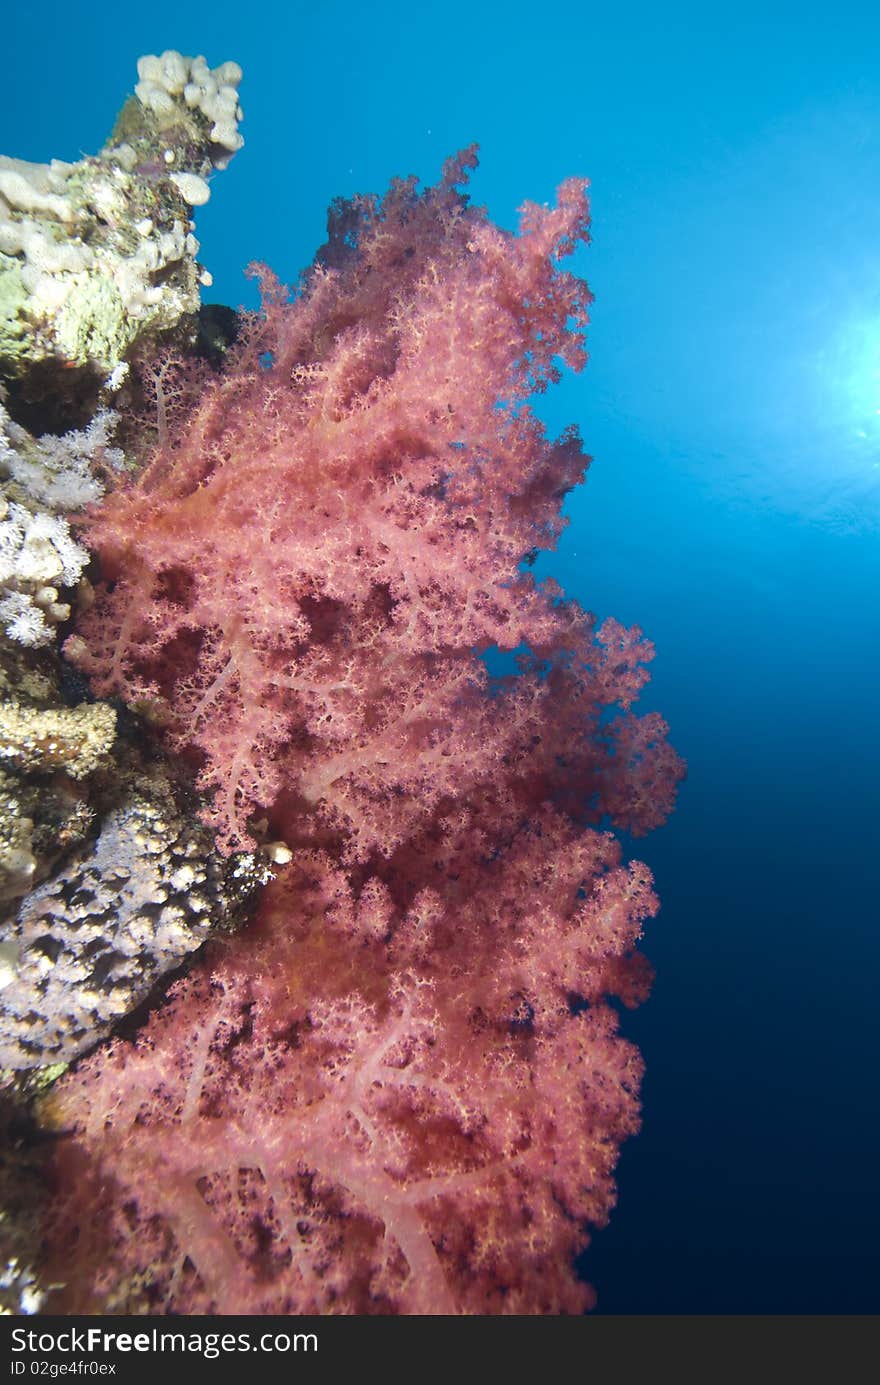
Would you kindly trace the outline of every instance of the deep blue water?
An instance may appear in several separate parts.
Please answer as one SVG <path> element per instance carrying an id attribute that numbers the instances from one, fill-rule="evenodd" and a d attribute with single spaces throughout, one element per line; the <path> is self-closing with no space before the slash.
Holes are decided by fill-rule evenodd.
<path id="1" fill-rule="evenodd" d="M 576 419 L 595 462 L 585 488 L 569 499 L 570 526 L 557 553 L 539 563 L 591 610 L 640 624 L 659 649 L 644 707 L 663 711 L 690 772 L 673 819 L 636 849 L 653 867 L 664 906 L 646 941 L 659 975 L 651 1003 L 624 1022 L 648 1060 L 643 1133 L 624 1150 L 618 1212 L 584 1260 L 603 1312 L 862 1312 L 878 1310 L 878 960 L 880 460 L 880 10 L 844 0 L 830 8 L 776 3 L 538 6 L 507 2 L 243 4 L 153 1 L 142 10 L 49 3 L 13 9 L 3 22 L 7 49 L 0 149 L 27 159 L 72 158 L 100 148 L 142 53 L 172 48 L 242 63 L 246 146 L 216 183 L 197 226 L 216 301 L 253 302 L 240 270 L 256 257 L 293 279 L 324 238 L 324 211 L 333 195 L 384 189 L 392 175 L 414 173 L 433 182 L 446 155 L 476 139 L 482 151 L 473 197 L 509 227 L 521 200 L 547 201 L 565 175 L 593 180 L 594 244 L 577 259 L 596 296 L 590 365 L 541 407 L 553 429 Z"/>

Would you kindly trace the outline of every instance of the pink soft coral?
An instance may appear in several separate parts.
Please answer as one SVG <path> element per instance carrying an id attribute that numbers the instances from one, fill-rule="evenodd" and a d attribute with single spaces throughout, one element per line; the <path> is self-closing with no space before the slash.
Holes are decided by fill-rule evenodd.
<path id="1" fill-rule="evenodd" d="M 101 560 L 105 583 L 68 650 L 91 675 L 97 693 L 169 704 L 174 747 L 198 757 L 201 787 L 212 797 L 208 817 L 226 850 L 253 845 L 247 819 L 270 812 L 275 832 L 293 841 L 329 829 L 353 861 L 393 850 L 440 803 L 496 776 L 542 782 L 545 797 L 576 781 L 583 811 L 595 821 L 617 736 L 598 729 L 602 705 L 629 706 L 644 682 L 651 645 L 610 621 L 596 635 L 591 618 L 522 568 L 525 556 L 554 542 L 561 529 L 560 502 L 588 465 L 574 429 L 552 444 L 525 401 L 558 375 L 557 358 L 580 368 L 589 291 L 556 263 L 588 234 L 584 182 L 564 183 L 557 209 L 524 208 L 519 238 L 496 229 L 457 189 L 475 159 L 470 152 L 448 165 L 442 183 L 419 197 L 412 182 L 397 183 L 385 198 L 339 205 L 331 216 L 331 239 L 293 302 L 264 270 L 264 316 L 251 318 L 224 376 L 205 388 L 200 404 L 156 452 L 141 477 L 98 509 L 85 533 Z M 622 823 L 643 830 L 666 815 L 677 775 L 677 764 L 660 750 L 665 729 L 656 718 L 653 795 Z M 528 648 L 533 667 L 489 700 L 482 650 Z M 622 758 L 611 767 L 617 780 L 629 772 Z"/>
<path id="2" fill-rule="evenodd" d="M 613 1200 L 612 1173 L 620 1140 L 637 1127 L 639 1056 L 618 1034 L 608 995 L 635 1005 L 646 993 L 650 968 L 634 951 L 643 920 L 657 908 L 646 868 L 622 865 L 616 840 L 592 828 L 604 818 L 643 832 L 666 816 L 682 771 L 659 717 L 631 715 L 652 650 L 637 631 L 594 621 L 549 583 L 537 585 L 523 560 L 559 535 L 561 499 L 587 466 L 574 431 L 551 444 L 525 401 L 557 376 L 557 359 L 581 367 L 588 291 L 557 262 L 587 236 L 585 184 L 565 183 L 556 209 L 525 208 L 519 238 L 496 229 L 458 190 L 474 157 L 466 153 L 422 196 L 411 182 L 333 209 L 330 240 L 292 303 L 264 272 L 264 315 L 251 317 L 226 371 L 160 445 L 139 479 L 106 502 L 87 526 L 106 581 L 72 648 L 102 693 L 168 704 L 171 745 L 195 759 L 225 848 L 244 846 L 257 811 L 294 847 L 294 861 L 266 892 L 255 924 L 180 984 L 133 1044 L 120 1041 L 84 1062 L 55 1089 L 54 1114 L 65 1130 L 47 1273 L 66 1280 L 70 1311 L 280 1312 L 578 1312 L 591 1300 L 570 1267 L 590 1224 L 603 1224 Z M 480 656 L 492 647 L 520 651 L 518 675 L 491 681 Z"/>
<path id="3" fill-rule="evenodd" d="M 82 1065 L 55 1097 L 57 1118 L 81 1126 L 78 1139 L 61 1147 L 59 1176 L 76 1193 L 58 1200 L 53 1236 L 58 1274 L 78 1268 L 65 1306 L 86 1313 L 113 1305 L 118 1284 L 141 1286 L 123 1309 L 196 1313 L 548 1313 L 581 1311 L 592 1299 L 570 1270 L 587 1222 L 603 1223 L 614 1198 L 611 1175 L 619 1142 L 637 1128 L 638 1054 L 616 1034 L 616 1018 L 602 997 L 656 905 L 644 867 L 622 868 L 617 844 L 608 835 L 576 832 L 547 807 L 488 861 L 478 854 L 462 825 L 443 824 L 450 875 L 434 883 L 434 860 L 353 893 L 350 882 L 322 853 L 310 853 L 269 890 L 258 929 L 230 945 L 211 971 L 182 983 L 133 1049 L 121 1042 Z"/>

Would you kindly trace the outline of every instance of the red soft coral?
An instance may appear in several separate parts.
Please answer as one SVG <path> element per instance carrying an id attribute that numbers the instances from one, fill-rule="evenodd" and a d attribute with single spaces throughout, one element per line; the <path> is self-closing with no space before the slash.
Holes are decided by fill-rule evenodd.
<path id="1" fill-rule="evenodd" d="M 645 993 L 650 969 L 634 950 L 644 920 L 657 908 L 646 868 L 622 863 L 616 840 L 592 829 L 610 816 L 634 832 L 663 820 L 682 772 L 660 717 L 631 714 L 653 651 L 639 631 L 595 622 L 550 583 L 536 584 L 525 560 L 561 532 L 561 500 L 587 466 L 574 431 L 551 444 L 526 399 L 556 378 L 559 360 L 581 366 L 588 290 L 558 264 L 587 234 L 585 184 L 565 183 L 556 209 L 525 207 L 519 238 L 496 229 L 458 190 L 474 157 L 468 152 L 424 195 L 403 181 L 386 196 L 334 206 L 330 240 L 293 301 L 264 273 L 264 314 L 250 317 L 227 366 L 134 482 L 109 498 L 87 525 L 106 580 L 71 649 L 103 693 L 167 703 L 170 744 L 198 761 L 212 820 L 227 850 L 246 844 L 255 811 L 294 847 L 294 861 L 265 894 L 256 924 L 181 983 L 136 1040 L 93 1055 L 58 1085 L 51 1102 L 63 1129 L 47 1275 L 65 1279 L 67 1309 L 197 1312 L 578 1312 L 591 1298 L 570 1267 L 589 1227 L 608 1217 L 618 1145 L 637 1125 L 638 1054 L 618 1034 L 609 995 L 634 1005 Z M 517 674 L 491 680 L 481 656 L 492 647 L 519 653 Z"/>
<path id="2" fill-rule="evenodd" d="M 570 1269 L 588 1223 L 603 1224 L 614 1198 L 611 1177 L 618 1143 L 637 1128 L 638 1054 L 616 1034 L 616 1018 L 603 1000 L 612 965 L 628 955 L 655 903 L 644 867 L 622 868 L 613 838 L 575 831 L 547 807 L 488 861 L 474 853 L 469 832 L 446 825 L 453 881 L 433 889 L 434 861 L 372 879 L 355 898 L 349 880 L 320 852 L 303 861 L 268 891 L 258 928 L 214 958 L 214 970 L 179 985 L 169 1006 L 154 1016 L 135 1049 L 121 1043 L 85 1062 L 54 1097 L 57 1118 L 78 1135 L 61 1146 L 58 1174 L 68 1193 L 57 1201 L 52 1243 L 69 1283 L 67 1309 L 242 1313 L 288 1312 L 545 1313 L 582 1311 L 591 1297 Z M 364 912 L 375 920 L 378 899 L 384 937 L 364 938 Z M 128 1300 L 113 1298 L 127 1284 Z"/>
<path id="3" fill-rule="evenodd" d="M 629 768 L 597 726 L 603 705 L 629 704 L 645 680 L 651 645 L 610 622 L 595 638 L 592 620 L 549 584 L 537 585 L 522 563 L 533 550 L 553 544 L 562 527 L 561 501 L 588 465 L 573 429 L 551 444 L 525 400 L 558 374 L 558 358 L 580 368 L 589 292 L 557 262 L 587 236 L 585 183 L 566 182 L 555 209 L 525 207 L 519 238 L 493 227 L 458 189 L 474 159 L 471 151 L 447 166 L 442 184 L 418 196 L 412 181 L 395 184 L 382 203 L 365 198 L 334 208 L 330 241 L 293 302 L 264 271 L 264 314 L 249 321 L 222 377 L 206 387 L 200 404 L 156 452 L 140 478 L 105 501 L 85 529 L 106 580 L 67 651 L 91 674 L 98 694 L 168 703 L 174 748 L 195 755 L 211 806 L 207 815 L 226 851 L 253 844 L 247 819 L 269 812 L 276 834 L 294 841 L 331 830 L 353 860 L 391 851 L 444 799 L 499 775 L 542 778 L 551 794 L 560 757 L 576 757 L 582 811 L 596 821 L 608 801 L 636 801 L 619 783 Z M 489 700 L 482 651 L 531 649 L 535 665 Z M 675 761 L 654 776 L 648 824 L 668 810 L 676 778 Z"/>

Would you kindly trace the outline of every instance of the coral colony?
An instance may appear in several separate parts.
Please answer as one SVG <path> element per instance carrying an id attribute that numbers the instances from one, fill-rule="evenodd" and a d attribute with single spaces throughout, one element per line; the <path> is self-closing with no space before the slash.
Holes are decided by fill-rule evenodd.
<path id="1" fill-rule="evenodd" d="M 574 428 L 551 441 L 528 401 L 584 361 L 589 290 L 561 264 L 589 236 L 585 182 L 565 181 L 552 208 L 524 205 L 518 235 L 498 229 L 466 194 L 474 150 L 449 160 L 436 187 L 396 180 L 386 195 L 333 203 L 327 242 L 292 293 L 259 266 L 262 303 L 206 350 L 191 209 L 208 197 L 207 177 L 239 147 L 238 68 L 170 54 L 140 59 L 140 81 L 102 155 L 78 165 L 0 164 L 4 499 L 0 607 L 4 622 L 0 864 L 8 917 L 0 946 L 6 1103 L 55 1138 L 50 1167 L 32 1168 L 26 1147 L 4 1179 L 8 1311 L 167 1313 L 579 1313 L 594 1300 L 572 1264 L 612 1206 L 619 1143 L 637 1128 L 641 1058 L 619 1032 L 612 996 L 632 1006 L 646 995 L 651 971 L 635 947 L 657 905 L 647 867 L 625 862 L 612 827 L 640 835 L 665 820 L 683 771 L 659 716 L 632 714 L 653 650 L 638 630 L 595 620 L 529 567 L 561 534 L 561 503 L 589 464 Z M 41 390 L 59 358 L 96 383 L 89 417 L 33 436 Z M 484 656 L 495 649 L 515 655 L 516 673 L 492 677 Z M 148 994 L 149 1011 L 112 1030 Z M 80 234 L 100 205 L 100 235 Z"/>

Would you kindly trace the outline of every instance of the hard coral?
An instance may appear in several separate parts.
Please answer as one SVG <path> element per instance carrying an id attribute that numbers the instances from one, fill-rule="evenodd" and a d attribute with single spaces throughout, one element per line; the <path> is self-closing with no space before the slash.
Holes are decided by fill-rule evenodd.
<path id="1" fill-rule="evenodd" d="M 81 849 L 46 883 L 32 890 L 20 905 L 17 918 L 3 926 L 0 937 L 5 966 L 0 989 L 0 1069 L 22 1069 L 69 1061 L 94 1044 L 146 997 L 158 978 L 172 970 L 205 941 L 210 929 L 235 907 L 235 885 L 227 878 L 226 863 L 212 851 L 208 832 L 181 816 L 165 778 L 141 775 L 123 803 L 105 815 L 97 841 Z"/>
<path id="2" fill-rule="evenodd" d="M 40 398 L 39 382 L 51 377 L 55 394 L 62 382 L 60 366 L 77 366 L 80 385 L 108 375 L 124 361 L 134 343 L 156 337 L 199 309 L 199 285 L 211 283 L 211 275 L 198 264 L 191 208 L 209 200 L 208 175 L 225 166 L 243 142 L 237 126 L 242 116 L 237 93 L 242 71 L 231 61 L 211 70 L 202 56 L 192 59 L 170 50 L 159 57 L 147 55 L 139 59 L 136 92 L 125 104 L 110 142 L 98 155 L 72 163 L 37 164 L 0 155 L 0 377 L 33 379 L 24 395 Z"/>

